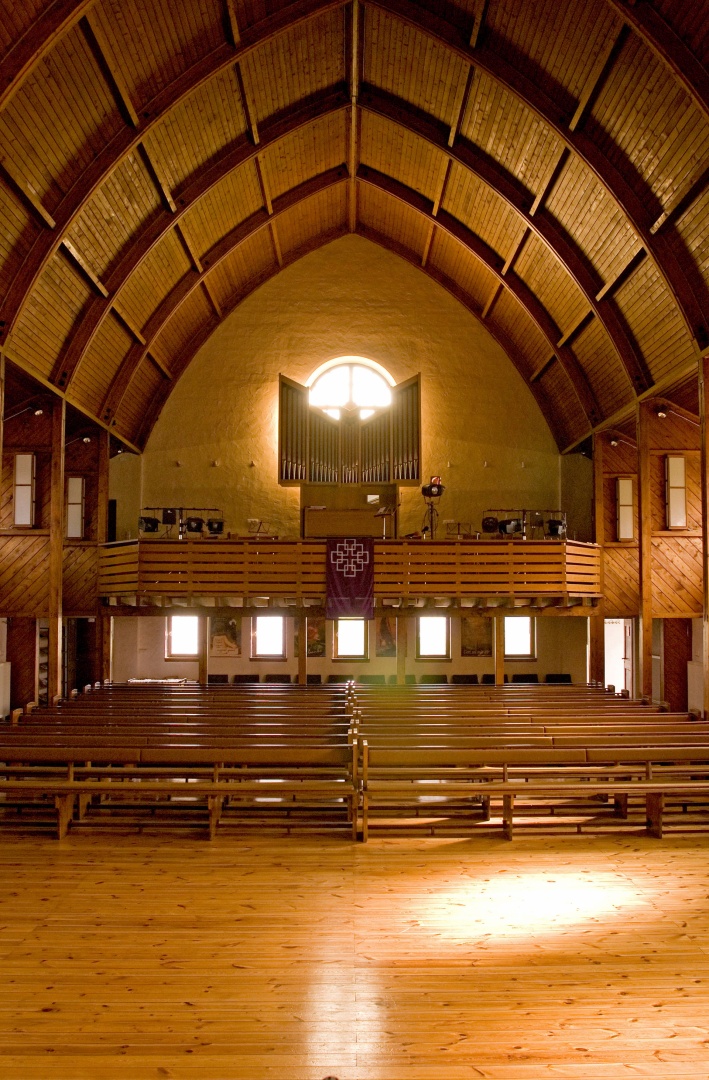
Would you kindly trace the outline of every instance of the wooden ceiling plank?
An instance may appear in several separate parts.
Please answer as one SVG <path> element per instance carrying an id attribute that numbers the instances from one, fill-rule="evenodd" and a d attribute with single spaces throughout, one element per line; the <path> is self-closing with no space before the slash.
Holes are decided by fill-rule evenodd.
<path id="1" fill-rule="evenodd" d="M 513 272 L 502 275 L 503 261 L 485 242 L 445 211 L 441 211 L 435 219 L 432 214 L 432 203 L 423 196 L 395 180 L 365 166 L 359 166 L 358 179 L 388 193 L 426 218 L 436 222 L 442 229 L 457 240 L 483 263 L 501 283 L 505 285 L 526 310 L 530 317 L 547 340 L 551 350 L 555 353 L 568 376 L 584 412 L 591 423 L 600 421 L 602 413 L 597 401 L 584 372 L 576 358 L 566 346 L 558 347 L 559 330 L 548 312 L 524 281 Z"/>
<path id="2" fill-rule="evenodd" d="M 606 82 L 622 48 L 627 38 L 629 32 L 627 26 L 622 25 L 614 38 L 610 37 L 596 59 L 580 95 L 576 109 L 569 123 L 569 129 L 573 132 L 579 127 L 593 106 Z"/>
<path id="3" fill-rule="evenodd" d="M 435 230 L 435 223 L 431 221 L 424 246 L 421 262 L 421 267 L 424 268 L 426 267 L 431 248 Z"/>
<path id="4" fill-rule="evenodd" d="M 84 36 L 114 98 L 117 106 L 127 122 L 135 128 L 139 127 L 140 120 L 119 66 L 113 58 L 109 44 L 106 40 L 99 23 L 89 10 L 81 20 L 80 25 Z"/>
<path id="5" fill-rule="evenodd" d="M 465 115 L 474 80 L 475 68 L 471 65 L 468 69 L 466 78 L 461 83 L 458 88 L 453 108 L 453 117 L 448 138 L 448 145 L 453 146 L 458 135 L 462 121 Z"/>
<path id="6" fill-rule="evenodd" d="M 171 380 L 173 376 L 167 367 L 154 352 L 147 352 L 146 356 L 162 374 L 166 379 Z"/>
<path id="7" fill-rule="evenodd" d="M 594 271 L 588 267 L 584 255 L 555 218 L 542 212 L 531 214 L 534 203 L 531 193 L 509 172 L 472 144 L 459 138 L 452 148 L 447 145 L 445 125 L 392 95 L 363 84 L 360 91 L 360 106 L 413 132 L 470 171 L 490 187 L 522 218 L 524 222 L 545 244 L 571 276 L 604 326 L 619 360 L 636 392 L 643 392 L 652 381 L 641 353 L 623 325 L 611 303 L 595 299 L 602 286 Z M 553 174 L 546 187 L 553 182 Z"/>
<path id="8" fill-rule="evenodd" d="M 699 59 L 674 31 L 660 13 L 649 3 L 631 3 L 626 0 L 606 0 L 607 4 L 623 19 L 669 69 L 673 76 L 705 116 L 709 119 L 709 73 Z"/>
<path id="9" fill-rule="evenodd" d="M 202 287 L 217 317 L 221 320 L 223 317 L 223 311 L 208 277 L 206 275 L 202 281 Z"/>
<path id="10" fill-rule="evenodd" d="M 241 36 L 238 17 L 236 10 L 235 0 L 225 0 L 225 11 L 228 30 L 231 43 L 237 49 L 241 42 Z"/>
<path id="11" fill-rule="evenodd" d="M 647 252 L 641 248 L 618 273 L 614 279 L 605 284 L 601 290 L 596 294 L 596 301 L 600 303 L 602 301 L 609 298 L 628 280 L 647 257 Z"/>
<path id="12" fill-rule="evenodd" d="M 638 179 L 630 161 L 621 168 L 612 162 L 592 139 L 581 130 L 571 131 L 562 106 L 549 98 L 531 77 L 514 67 L 498 53 L 482 45 L 472 50 L 458 28 L 437 14 L 423 10 L 411 0 L 369 0 L 370 4 L 398 18 L 424 35 L 450 49 L 485 72 L 540 118 L 591 170 L 624 214 L 650 255 L 682 316 L 690 336 L 698 351 L 709 347 L 709 328 L 703 306 L 703 288 L 692 268 L 680 262 L 675 251 L 663 234 L 651 235 L 650 228 L 657 216 L 656 199 L 648 189 L 647 198 L 641 198 L 636 192 L 629 174 Z"/>
<path id="13" fill-rule="evenodd" d="M 505 276 L 509 270 L 513 268 L 519 257 L 531 233 L 530 228 L 525 228 L 504 263 L 502 269 L 502 275 Z"/>
<path id="14" fill-rule="evenodd" d="M 557 356 L 553 353 L 549 358 L 542 363 L 529 377 L 529 383 L 536 383 L 548 370 L 553 363 L 557 362 Z"/>
<path id="15" fill-rule="evenodd" d="M 113 302 L 111 306 L 114 313 L 129 332 L 136 342 L 142 345 L 146 344 L 145 339 L 142 333 L 134 324 L 130 318 L 116 302 Z"/>
<path id="16" fill-rule="evenodd" d="M 469 43 L 471 48 L 476 48 L 480 39 L 483 29 L 488 6 L 488 0 L 475 0 L 474 20 Z"/>
<path id="17" fill-rule="evenodd" d="M 28 209 L 34 213 L 41 223 L 53 231 L 56 227 L 56 222 L 54 218 L 46 209 L 32 186 L 15 168 L 14 163 L 5 155 L 0 161 L 0 172 L 8 183 L 11 189 L 21 200 Z"/>
<path id="18" fill-rule="evenodd" d="M 203 272 L 204 268 L 198 255 L 190 241 L 188 236 L 184 229 L 180 223 L 176 223 L 174 230 L 194 269 L 201 273 Z"/>
<path id="19" fill-rule="evenodd" d="M 283 257 L 275 221 L 272 220 L 269 224 L 269 232 L 276 261 L 278 264 L 279 268 L 283 268 Z"/>
<path id="20" fill-rule="evenodd" d="M 564 147 L 550 170 L 547 178 L 541 187 L 533 202 L 529 212 L 530 216 L 534 216 L 549 198 L 562 174 L 569 159 L 570 153 L 568 148 Z"/>
<path id="21" fill-rule="evenodd" d="M 82 273 L 103 299 L 107 298 L 109 294 L 107 288 L 95 273 L 91 267 L 72 242 L 65 237 L 62 241 L 62 249 L 80 269 Z"/>
<path id="22" fill-rule="evenodd" d="M 339 111 L 347 106 L 346 96 L 340 87 L 299 104 L 262 129 L 264 137 L 259 150 L 248 140 L 243 139 L 225 150 L 216 161 L 211 162 L 185 187 L 176 193 L 175 214 L 166 211 L 142 230 L 136 241 L 125 250 L 105 282 L 111 296 L 116 296 L 132 274 L 158 243 L 193 206 L 231 172 L 240 166 L 254 160 L 257 153 L 300 130 L 315 118 Z M 52 378 L 60 388 L 69 386 L 74 373 L 98 332 L 110 309 L 110 304 L 98 297 L 87 309 L 64 355 L 60 357 L 52 374 Z"/>
<path id="23" fill-rule="evenodd" d="M 4 109 L 22 84 L 50 52 L 63 35 L 89 11 L 97 0 L 53 0 L 34 19 L 23 35 L 14 42 L 11 49 L 6 53 L 0 65 L 0 111 Z"/>
<path id="24" fill-rule="evenodd" d="M 254 145 L 259 145 L 260 137 L 254 109 L 252 105 L 250 95 L 247 91 L 244 80 L 241 67 L 238 63 L 234 65 L 241 102 L 246 119 L 249 132 Z"/>
<path id="25" fill-rule="evenodd" d="M 6 341 L 21 314 L 26 299 L 56 251 L 63 233 L 68 230 L 93 194 L 130 153 L 134 151 L 147 133 L 201 86 L 258 48 L 317 16 L 344 6 L 345 0 L 295 0 L 284 9 L 278 10 L 244 31 L 239 50 L 226 42 L 195 63 L 164 88 L 141 110 L 139 128 L 124 128 L 110 139 L 68 192 L 54 212 L 58 236 L 38 237 L 27 253 L 5 297 L 0 314 L 0 344 Z M 76 16 L 76 21 L 88 10 L 88 6 L 82 6 L 81 14 Z"/>
<path id="26" fill-rule="evenodd" d="M 708 166 L 686 192 L 678 192 L 676 198 L 669 203 L 653 224 L 650 231 L 654 235 L 662 228 L 677 222 L 683 215 L 705 192 L 709 186 L 709 168 Z"/>
<path id="27" fill-rule="evenodd" d="M 272 215 L 260 210 L 215 244 L 202 258 L 203 269 L 201 273 L 193 270 L 183 277 L 161 302 L 144 329 L 145 343 L 143 347 L 133 346 L 127 354 L 112 381 L 101 408 L 101 414 L 106 422 L 115 416 L 132 377 L 143 359 L 169 320 L 194 289 L 207 279 L 208 273 L 237 248 L 264 228 L 270 228 L 278 217 L 294 206 L 303 202 L 314 195 L 348 179 L 348 170 L 344 164 L 302 184 L 274 200 Z"/>
<path id="28" fill-rule="evenodd" d="M 164 206 L 171 214 L 175 214 L 177 209 L 175 202 L 169 187 L 158 166 L 154 158 L 149 151 L 145 142 L 141 142 L 138 147 L 138 152 L 147 170 L 159 196 Z"/>
<path id="29" fill-rule="evenodd" d="M 488 316 L 493 308 L 498 298 L 503 292 L 503 286 L 500 282 L 496 282 L 481 312 L 481 319 L 485 320 Z"/>

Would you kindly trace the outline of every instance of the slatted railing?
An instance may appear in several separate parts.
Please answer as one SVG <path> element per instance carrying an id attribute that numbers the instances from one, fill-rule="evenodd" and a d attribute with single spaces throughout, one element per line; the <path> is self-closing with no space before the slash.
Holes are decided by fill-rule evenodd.
<path id="1" fill-rule="evenodd" d="M 539 596 L 596 597 L 600 587 L 600 549 L 594 545 L 568 541 L 504 541 L 416 542 L 376 541 L 374 583 L 376 599 L 404 597 Z M 238 541 L 180 541 L 142 540 L 105 545 L 100 556 L 100 594 L 108 597 L 128 594 L 178 596 L 322 596 L 325 591 L 325 542 L 312 540 L 256 542 Z"/>

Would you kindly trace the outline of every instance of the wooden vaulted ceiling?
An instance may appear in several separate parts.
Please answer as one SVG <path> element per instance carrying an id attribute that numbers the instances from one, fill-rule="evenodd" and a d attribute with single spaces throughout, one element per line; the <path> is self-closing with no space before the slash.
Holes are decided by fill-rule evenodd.
<path id="1" fill-rule="evenodd" d="M 223 318 L 254 288 L 311 249 L 354 231 L 399 254 L 447 288 L 487 326 L 530 386 L 561 448 L 573 445 L 599 425 L 622 422 L 638 397 L 684 385 L 709 339 L 709 5 L 675 0 L 301 0 L 22 0 L 1 0 L 0 41 L 0 347 L 12 362 L 59 392 L 133 446 L 141 448 L 179 375 Z"/>

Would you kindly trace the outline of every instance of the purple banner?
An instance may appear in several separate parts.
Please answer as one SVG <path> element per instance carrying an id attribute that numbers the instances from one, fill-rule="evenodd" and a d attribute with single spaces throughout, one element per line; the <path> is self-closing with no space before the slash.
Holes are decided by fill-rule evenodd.
<path id="1" fill-rule="evenodd" d="M 328 538 L 326 542 L 326 617 L 330 619 L 343 618 L 358 618 L 371 619 L 374 615 L 374 542 L 372 537 L 355 538 Z"/>

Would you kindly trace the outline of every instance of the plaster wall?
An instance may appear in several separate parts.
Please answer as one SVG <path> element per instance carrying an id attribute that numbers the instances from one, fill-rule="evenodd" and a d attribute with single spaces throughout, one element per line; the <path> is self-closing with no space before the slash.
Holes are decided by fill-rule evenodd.
<path id="1" fill-rule="evenodd" d="M 113 617 L 113 680 L 122 682 L 131 677 L 148 678 L 183 677 L 195 680 L 198 676 L 198 662 L 165 660 L 165 617 Z M 517 672 L 536 673 L 541 683 L 549 672 L 569 672 L 574 682 L 585 682 L 587 677 L 587 619 L 578 617 L 552 617 L 536 619 L 537 659 L 530 661 L 506 661 L 505 670 L 510 676 Z M 456 618 L 451 618 L 451 659 L 447 661 L 416 660 L 416 617 L 403 619 L 407 636 L 407 673 L 415 675 L 418 682 L 422 674 L 444 674 L 449 678 L 454 673 L 491 673 L 495 670 L 493 658 L 460 657 L 460 621 Z M 262 681 L 271 673 L 289 674 L 296 681 L 298 664 L 294 651 L 295 620 L 286 617 L 286 660 L 251 660 L 249 656 L 250 618 L 244 617 L 241 626 L 242 658 L 209 658 L 209 672 L 213 674 L 258 674 Z M 387 676 L 396 674 L 396 658 L 378 658 L 374 657 L 373 630 L 370 626 L 370 661 L 333 661 L 333 623 L 326 623 L 326 657 L 308 658 L 307 669 L 309 673 L 320 674 L 325 683 L 329 674 L 382 674 Z"/>
<path id="2" fill-rule="evenodd" d="M 339 355 L 364 355 L 384 365 L 398 383 L 420 371 L 422 378 L 423 478 L 440 473 L 447 489 L 440 505 L 440 519 L 470 522 L 477 530 L 485 508 L 556 507 L 560 499 L 559 458 L 553 438 L 533 398 L 504 352 L 476 319 L 441 287 L 393 254 L 354 234 L 313 252 L 259 288 L 230 315 L 197 354 L 166 403 L 138 466 L 127 454 L 113 460 L 111 474 L 112 496 L 118 499 L 118 538 L 134 533 L 138 505 L 211 506 L 223 509 L 228 531 L 245 534 L 249 517 L 264 520 L 269 530 L 285 538 L 299 534 L 299 489 L 278 487 L 277 478 L 277 401 L 279 372 L 303 383 L 322 362 Z M 420 528 L 424 507 L 418 488 L 403 489 L 399 530 L 403 534 Z"/>

